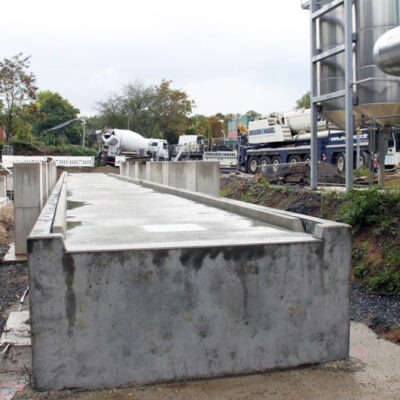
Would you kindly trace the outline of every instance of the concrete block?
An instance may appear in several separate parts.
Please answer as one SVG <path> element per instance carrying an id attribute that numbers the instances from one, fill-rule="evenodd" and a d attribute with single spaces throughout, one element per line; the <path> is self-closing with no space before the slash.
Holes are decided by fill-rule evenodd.
<path id="1" fill-rule="evenodd" d="M 150 174 L 150 181 L 153 182 L 157 183 L 162 184 L 163 180 L 163 162 L 150 162 L 152 163 L 147 163 L 149 164 Z"/>
<path id="2" fill-rule="evenodd" d="M 27 238 L 31 231 L 40 213 L 40 209 L 37 207 L 33 207 L 29 208 L 14 208 L 14 224 L 15 226 L 14 231 L 15 247 L 15 251 L 16 255 L 22 255 L 27 254 Z"/>
<path id="3" fill-rule="evenodd" d="M 123 176 L 128 176 L 127 171 L 127 165 L 128 163 L 124 161 L 121 161 L 120 164 L 120 168 L 119 166 L 120 171 L 120 175 Z"/>
<path id="4" fill-rule="evenodd" d="M 167 162 L 162 162 L 162 184 L 168 186 L 170 185 L 169 178 L 169 168 L 170 162 L 166 161 Z"/>
<path id="5" fill-rule="evenodd" d="M 220 189 L 220 167 L 219 162 L 211 161 L 196 161 L 196 192 L 199 192 L 219 197 Z"/>
<path id="6" fill-rule="evenodd" d="M 131 178 L 135 178 L 136 164 L 137 163 L 130 163 L 129 167 L 128 174 L 127 176 Z"/>
<path id="7" fill-rule="evenodd" d="M 6 176 L 0 176 L 0 198 L 5 198 L 6 196 Z"/>
<path id="8" fill-rule="evenodd" d="M 191 161 L 183 162 L 178 162 L 170 162 L 169 173 L 169 185 L 173 187 L 180 188 L 191 191 L 196 192 L 196 162 Z"/>
<path id="9" fill-rule="evenodd" d="M 291 367 L 304 364 L 332 361 L 348 356 L 349 309 L 348 290 L 350 251 L 345 245 L 345 253 L 334 252 L 328 269 L 323 258 L 325 244 L 321 242 L 235 248 L 210 248 L 65 254 L 56 243 L 36 242 L 29 257 L 32 312 L 33 368 L 35 387 L 41 390 L 69 387 L 91 387 L 118 386 L 129 382 L 140 383 L 207 377 Z M 101 264 L 102 274 L 97 273 Z"/>
<path id="10" fill-rule="evenodd" d="M 137 161 L 136 164 L 138 169 L 137 173 L 138 173 L 137 179 L 142 180 L 146 180 L 146 162 L 141 161 Z"/>
<path id="11" fill-rule="evenodd" d="M 147 181 L 151 181 L 151 166 L 152 162 L 146 162 L 146 167 L 145 180 Z"/>
<path id="12" fill-rule="evenodd" d="M 14 166 L 14 207 L 41 207 L 41 190 L 42 186 L 41 163 L 16 163 Z"/>
<path id="13" fill-rule="evenodd" d="M 8 174 L 10 175 L 6 175 L 6 190 L 13 191 L 14 189 L 14 184 L 13 186 L 14 180 L 13 174 Z"/>

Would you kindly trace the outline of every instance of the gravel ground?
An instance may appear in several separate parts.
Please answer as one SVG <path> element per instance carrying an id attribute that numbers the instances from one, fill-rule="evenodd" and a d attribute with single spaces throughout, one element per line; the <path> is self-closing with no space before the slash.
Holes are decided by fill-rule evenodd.
<path id="1" fill-rule="evenodd" d="M 0 334 L 1 334 L 8 316 L 8 309 L 13 305 L 17 303 L 26 289 L 28 285 L 27 267 L 26 264 L 17 264 L 13 265 L 0 265 Z"/>
<path id="2" fill-rule="evenodd" d="M 351 319 L 358 322 L 362 322 L 366 324 L 379 335 L 400 345 L 400 295 L 381 295 L 368 292 L 366 288 L 360 285 L 353 284 L 351 290 Z"/>

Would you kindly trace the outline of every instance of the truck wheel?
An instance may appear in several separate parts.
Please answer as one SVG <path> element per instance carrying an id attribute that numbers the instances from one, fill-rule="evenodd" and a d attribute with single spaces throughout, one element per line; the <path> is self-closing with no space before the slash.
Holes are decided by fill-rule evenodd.
<path id="1" fill-rule="evenodd" d="M 256 174 L 258 170 L 258 158 L 255 156 L 251 156 L 248 161 L 248 172 L 251 174 Z"/>
<path id="2" fill-rule="evenodd" d="M 339 153 L 337 156 L 336 160 L 337 170 L 341 173 L 345 171 L 345 155 L 343 153 Z"/>
<path id="3" fill-rule="evenodd" d="M 272 159 L 272 169 L 274 173 L 278 173 L 280 171 L 281 167 L 281 157 L 279 156 L 274 156 Z"/>
<path id="4" fill-rule="evenodd" d="M 369 153 L 365 151 L 361 151 L 363 152 L 360 152 L 360 169 L 369 167 L 370 161 Z"/>
<path id="5" fill-rule="evenodd" d="M 291 167 L 301 161 L 301 158 L 297 155 L 290 155 L 288 159 L 288 163 L 290 164 L 290 168 Z"/>
<path id="6" fill-rule="evenodd" d="M 303 161 L 303 162 L 307 163 L 308 166 L 312 165 L 311 164 L 311 155 L 307 154 L 305 156 L 304 154 Z"/>
<path id="7" fill-rule="evenodd" d="M 265 173 L 268 169 L 268 167 L 271 163 L 271 158 L 267 156 L 262 156 L 260 159 L 260 163 L 261 171 Z"/>

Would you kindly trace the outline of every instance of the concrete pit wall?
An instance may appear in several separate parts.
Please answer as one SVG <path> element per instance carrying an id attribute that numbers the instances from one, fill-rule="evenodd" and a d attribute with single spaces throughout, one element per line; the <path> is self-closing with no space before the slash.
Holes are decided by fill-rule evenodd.
<path id="1" fill-rule="evenodd" d="M 133 163 L 121 163 L 120 170 L 120 175 L 124 177 L 129 177 L 138 180 L 144 180 L 150 182 L 187 190 L 194 192 L 199 192 L 215 196 L 219 196 L 220 186 L 220 167 L 218 162 L 208 161 L 149 162 L 138 161 Z M 132 173 L 133 169 L 136 172 Z"/>
<path id="2" fill-rule="evenodd" d="M 27 254 L 27 238 L 48 198 L 56 182 L 57 175 L 56 164 L 53 162 L 40 162 L 38 163 L 18 163 L 14 164 L 14 179 L 13 183 L 14 191 L 14 201 L 15 249 L 16 255 L 23 255 Z"/>
<path id="3" fill-rule="evenodd" d="M 6 176 L 0 176 L 0 198 L 6 198 Z"/>
<path id="4" fill-rule="evenodd" d="M 34 388 L 42 390 L 69 387 L 88 388 L 230 375 L 330 361 L 349 357 L 349 290 L 351 251 L 351 234 L 349 226 L 283 212 L 276 213 L 275 219 L 293 220 L 296 216 L 312 235 L 309 241 L 240 246 L 213 246 L 205 248 L 181 248 L 111 249 L 97 252 L 68 252 L 62 234 L 51 233 L 51 223 L 62 189 L 59 181 L 29 238 L 30 301 L 32 326 L 33 380 Z M 213 196 L 204 196 L 208 202 Z"/>

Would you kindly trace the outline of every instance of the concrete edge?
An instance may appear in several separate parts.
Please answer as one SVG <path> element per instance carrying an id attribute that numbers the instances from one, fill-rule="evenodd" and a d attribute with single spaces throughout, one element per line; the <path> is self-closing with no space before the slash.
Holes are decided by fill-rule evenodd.
<path id="1" fill-rule="evenodd" d="M 349 225 L 332 221 L 272 208 L 243 202 L 237 200 L 221 198 L 216 197 L 196 192 L 192 192 L 185 190 L 129 177 L 109 173 L 108 175 L 125 181 L 142 185 L 142 186 L 152 188 L 161 192 L 176 195 L 208 205 L 228 211 L 275 226 L 297 232 L 303 232 L 311 234 L 316 238 L 322 239 L 324 235 L 324 228 L 352 229 Z"/>
<path id="2" fill-rule="evenodd" d="M 49 197 L 38 218 L 27 239 L 29 240 L 33 239 L 46 238 L 54 238 L 59 236 L 64 237 L 58 233 L 52 233 L 52 227 L 56 212 L 56 210 L 61 193 L 63 184 L 65 179 L 66 179 L 67 173 L 63 172 L 55 186 L 52 191 Z"/>
<path id="3" fill-rule="evenodd" d="M 152 188 L 160 192 L 176 195 L 191 200 L 199 202 L 203 204 L 231 212 L 275 226 L 292 231 L 299 232 L 304 232 L 304 229 L 300 219 L 298 217 L 285 215 L 280 213 L 276 213 L 274 209 L 267 209 L 261 206 L 253 205 L 234 200 L 220 198 L 213 196 L 197 192 L 193 192 L 168 186 L 142 180 L 138 180 L 114 174 L 109 174 L 110 176 L 133 183 L 141 184 L 142 186 Z"/>
<path id="4" fill-rule="evenodd" d="M 53 233 L 61 233 L 65 239 L 66 235 L 67 224 L 66 219 L 67 215 L 67 181 L 66 176 L 62 184 L 60 193 L 56 209 L 51 231 Z"/>

